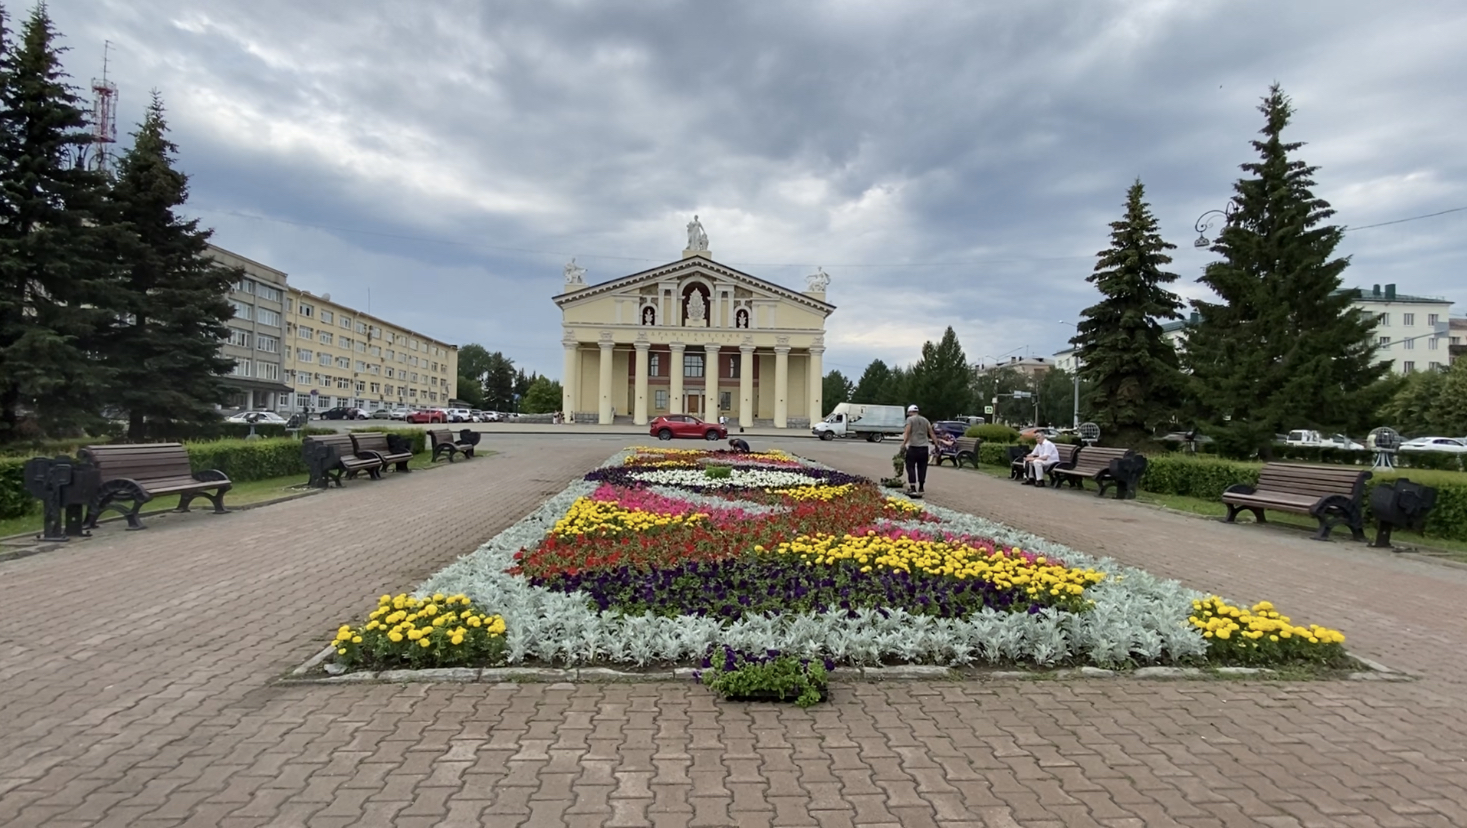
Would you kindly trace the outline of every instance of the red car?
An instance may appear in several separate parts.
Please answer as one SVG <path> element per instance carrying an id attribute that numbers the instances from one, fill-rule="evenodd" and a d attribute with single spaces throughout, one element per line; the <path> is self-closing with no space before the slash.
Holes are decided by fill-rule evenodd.
<path id="1" fill-rule="evenodd" d="M 701 438 L 711 441 L 727 439 L 727 429 L 724 425 L 714 422 L 705 422 L 694 416 L 679 414 L 671 414 L 658 417 L 650 423 L 649 434 L 663 440 L 670 440 L 676 437 L 697 439 Z"/>
<path id="2" fill-rule="evenodd" d="M 414 411 L 409 414 L 405 417 L 405 421 L 411 423 L 420 424 L 447 423 L 447 416 L 444 411 L 436 409 L 423 409 Z"/>

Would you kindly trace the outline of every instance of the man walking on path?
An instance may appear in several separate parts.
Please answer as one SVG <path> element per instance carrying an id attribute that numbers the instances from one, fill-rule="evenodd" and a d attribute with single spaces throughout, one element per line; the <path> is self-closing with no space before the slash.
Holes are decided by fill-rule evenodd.
<path id="1" fill-rule="evenodd" d="M 901 449 L 904 453 L 908 482 L 908 492 L 910 496 L 921 497 L 925 492 L 925 480 L 929 459 L 930 447 L 937 439 L 930 421 L 921 415 L 917 405 L 913 404 L 907 408 L 907 417 Z"/>

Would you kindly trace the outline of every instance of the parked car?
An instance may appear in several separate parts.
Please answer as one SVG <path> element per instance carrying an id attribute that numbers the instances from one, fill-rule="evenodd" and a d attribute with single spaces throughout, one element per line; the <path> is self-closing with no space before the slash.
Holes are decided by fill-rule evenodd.
<path id="1" fill-rule="evenodd" d="M 1364 445 L 1349 438 L 1342 434 L 1336 434 L 1325 436 L 1316 431 L 1304 429 L 1290 431 L 1286 436 L 1285 443 L 1290 446 L 1332 448 L 1352 450 L 1361 450 L 1366 449 Z"/>
<path id="2" fill-rule="evenodd" d="M 471 410 L 466 408 L 449 408 L 444 410 L 446 414 L 448 423 L 462 423 L 471 422 Z"/>
<path id="3" fill-rule="evenodd" d="M 447 417 L 444 411 L 437 409 L 419 409 L 407 414 L 405 418 L 406 422 L 417 424 L 447 423 Z"/>
<path id="4" fill-rule="evenodd" d="M 1421 437 L 1404 442 L 1400 447 L 1400 451 L 1427 451 L 1457 453 L 1467 453 L 1467 440 L 1460 440 L 1455 438 L 1441 437 Z"/>
<path id="5" fill-rule="evenodd" d="M 393 419 L 392 412 L 386 409 L 379 409 L 372 412 L 369 419 Z"/>
<path id="6" fill-rule="evenodd" d="M 665 441 L 680 438 L 705 439 L 711 441 L 727 439 L 727 427 L 716 422 L 706 422 L 692 415 L 672 414 L 657 417 L 649 424 L 649 434 Z"/>
<path id="7" fill-rule="evenodd" d="M 955 438 L 959 438 L 965 435 L 969 425 L 965 420 L 949 420 L 947 421 L 938 421 L 932 423 L 934 429 L 940 435 L 945 433 Z"/>
<path id="8" fill-rule="evenodd" d="M 1047 438 L 1052 439 L 1059 436 L 1059 431 L 1053 428 L 1045 427 L 1030 427 L 1020 431 L 1020 438 L 1026 438 L 1035 439 L 1037 434 L 1043 432 Z"/>
<path id="9" fill-rule="evenodd" d="M 476 409 L 470 409 L 470 422 L 487 422 L 486 418 L 486 412 Z"/>
<path id="10" fill-rule="evenodd" d="M 358 408 L 352 407 L 342 407 L 338 406 L 321 413 L 320 418 L 324 420 L 340 420 L 344 419 L 363 420 L 370 418 L 368 412 Z"/>
<path id="11" fill-rule="evenodd" d="M 250 422 L 252 416 L 256 424 L 278 424 L 283 425 L 288 421 L 283 416 L 271 411 L 242 411 L 227 418 L 227 422 L 240 423 Z"/>
<path id="12" fill-rule="evenodd" d="M 403 421 L 411 413 L 412 409 L 404 408 L 395 408 L 391 410 L 389 415 L 392 420 Z"/>

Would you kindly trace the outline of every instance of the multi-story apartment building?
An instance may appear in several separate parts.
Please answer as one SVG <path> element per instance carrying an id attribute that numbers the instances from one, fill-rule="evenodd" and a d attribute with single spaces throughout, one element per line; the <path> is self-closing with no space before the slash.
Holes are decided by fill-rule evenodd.
<path id="1" fill-rule="evenodd" d="M 225 266 L 241 269 L 244 275 L 231 288 L 228 299 L 235 310 L 235 316 L 228 321 L 229 337 L 222 347 L 223 355 L 235 360 L 233 373 L 224 380 L 232 393 L 226 407 L 250 410 L 278 410 L 292 389 L 281 381 L 285 373 L 282 348 L 283 320 L 287 274 L 218 247 L 209 245 L 207 255 Z"/>
<path id="2" fill-rule="evenodd" d="M 332 301 L 329 294 L 316 295 L 290 287 L 285 302 L 284 379 L 292 390 L 282 408 L 292 411 L 319 411 L 344 405 L 370 411 L 399 408 L 445 407 L 456 393 L 458 348 Z"/>
<path id="3" fill-rule="evenodd" d="M 1444 298 L 1415 296 L 1397 293 L 1395 284 L 1375 285 L 1368 291 L 1362 288 L 1348 288 L 1341 291 L 1353 295 L 1353 306 L 1377 318 L 1375 337 L 1378 357 L 1391 363 L 1392 372 L 1406 374 L 1424 370 L 1442 370 L 1451 363 L 1450 345 L 1458 344 L 1452 335 L 1465 333 L 1450 327 L 1449 313 L 1452 302 Z M 1162 327 L 1164 337 L 1175 347 L 1180 347 L 1188 327 L 1197 323 L 1199 314 L 1193 312 L 1187 320 L 1166 322 Z M 1072 348 L 1054 354 L 1055 365 L 1071 371 L 1075 361 Z"/>

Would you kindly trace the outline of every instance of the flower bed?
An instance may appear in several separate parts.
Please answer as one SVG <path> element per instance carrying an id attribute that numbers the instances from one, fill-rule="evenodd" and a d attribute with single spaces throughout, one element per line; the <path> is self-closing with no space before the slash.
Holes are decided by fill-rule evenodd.
<path id="1" fill-rule="evenodd" d="M 1259 664 L 1343 662 L 1343 635 L 1316 627 L 1298 627 L 1264 603 L 1247 610 L 1105 559 L 1096 559 L 978 517 L 885 495 L 869 481 L 774 452 L 755 455 L 673 449 L 637 449 L 619 454 L 499 536 L 428 580 L 418 595 L 464 595 L 503 619 L 502 650 L 476 663 L 618 664 L 700 664 L 713 652 L 755 654 L 776 651 L 798 662 L 867 665 L 887 663 L 1129 666 L 1171 663 Z M 417 654 L 424 666 L 446 665 Z"/>

